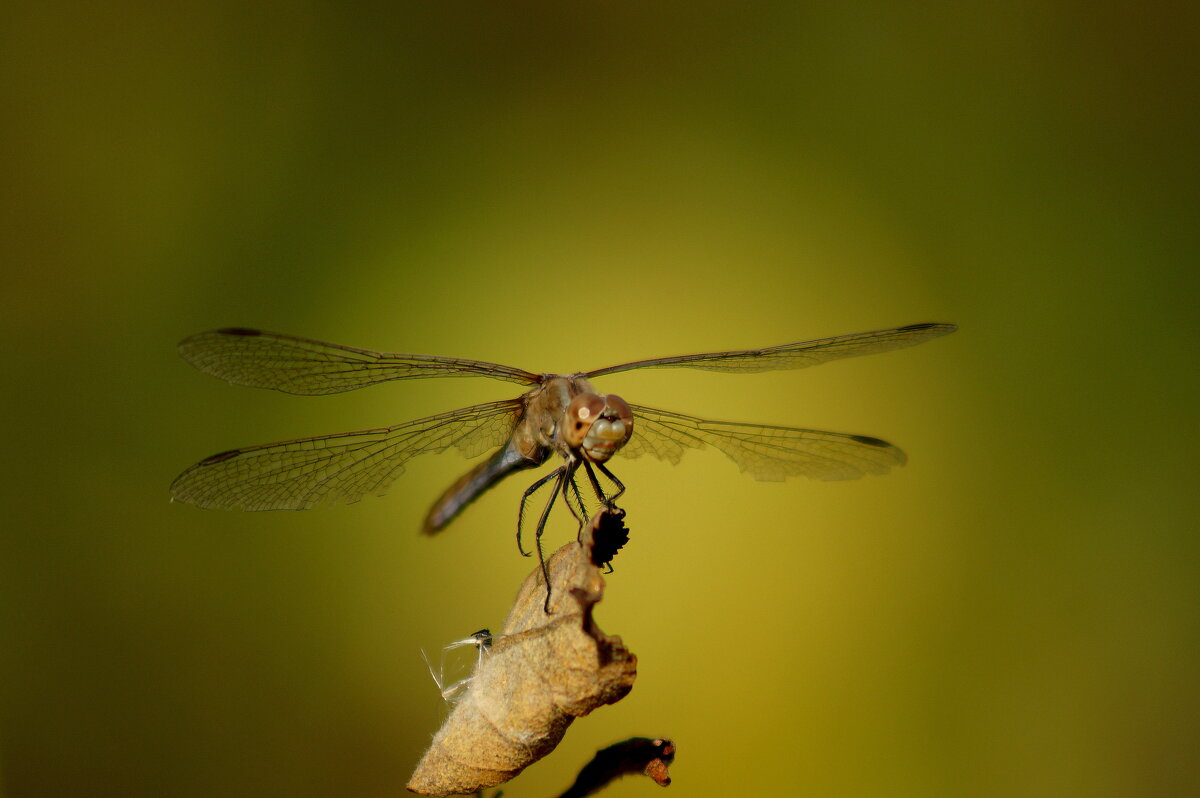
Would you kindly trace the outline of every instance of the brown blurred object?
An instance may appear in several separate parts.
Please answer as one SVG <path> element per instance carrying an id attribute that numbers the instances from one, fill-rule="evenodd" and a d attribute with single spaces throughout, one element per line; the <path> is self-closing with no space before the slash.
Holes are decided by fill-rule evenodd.
<path id="1" fill-rule="evenodd" d="M 664 787 L 671 783 L 668 767 L 673 761 L 676 749 L 673 742 L 664 738 L 652 738 L 637 737 L 615 744 L 598 752 L 592 760 L 582 769 L 573 785 L 557 798 L 584 798 L 597 792 L 612 781 L 626 775 L 642 773 Z"/>
<path id="2" fill-rule="evenodd" d="M 614 526 L 607 518 L 609 510 L 596 513 L 577 541 L 564 545 L 547 561 L 553 590 L 549 613 L 544 610 L 545 586 L 540 569 L 534 569 L 522 585 L 504 627 L 477 668 L 466 693 L 438 731 L 406 787 L 412 792 L 434 796 L 470 793 L 506 782 L 555 748 L 574 719 L 622 698 L 631 690 L 636 676 L 636 657 L 624 647 L 619 637 L 606 636 L 593 621 L 592 608 L 602 597 L 605 583 L 593 561 L 593 549 Z"/>

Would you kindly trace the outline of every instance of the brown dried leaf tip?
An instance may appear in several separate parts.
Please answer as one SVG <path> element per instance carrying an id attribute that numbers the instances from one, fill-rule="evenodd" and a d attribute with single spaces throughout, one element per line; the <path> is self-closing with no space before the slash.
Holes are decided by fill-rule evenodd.
<path id="1" fill-rule="evenodd" d="M 636 657 L 624 647 L 619 637 L 605 636 L 593 619 L 593 607 L 602 597 L 605 583 L 592 559 L 596 532 L 612 525 L 606 509 L 594 516 L 579 538 L 556 551 L 548 562 L 552 592 L 549 614 L 543 608 L 545 585 L 540 568 L 535 568 L 522 585 L 504 627 L 478 665 L 464 695 L 435 736 L 407 786 L 411 792 L 433 796 L 473 793 L 505 782 L 554 749 L 574 719 L 622 698 L 631 690 L 636 676 Z"/>
<path id="2" fill-rule="evenodd" d="M 561 794 L 558 798 L 584 798 L 595 793 L 612 781 L 626 775 L 641 773 L 651 778 L 661 786 L 668 786 L 671 781 L 668 769 L 674 758 L 675 746 L 670 740 L 659 738 L 632 738 L 602 750 L 581 770 L 575 782 L 568 790 Z"/>

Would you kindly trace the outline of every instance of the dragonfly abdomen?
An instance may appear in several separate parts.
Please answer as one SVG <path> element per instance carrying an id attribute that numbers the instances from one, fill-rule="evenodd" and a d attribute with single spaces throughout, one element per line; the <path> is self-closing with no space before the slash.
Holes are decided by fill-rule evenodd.
<path id="1" fill-rule="evenodd" d="M 505 446 L 463 475 L 445 490 L 429 510 L 422 528 L 422 533 L 432 535 L 444 528 L 473 501 L 497 483 L 514 472 L 539 466 L 549 457 L 550 449 L 540 448 L 536 457 L 529 457 L 521 452 L 514 441 L 510 440 Z"/>

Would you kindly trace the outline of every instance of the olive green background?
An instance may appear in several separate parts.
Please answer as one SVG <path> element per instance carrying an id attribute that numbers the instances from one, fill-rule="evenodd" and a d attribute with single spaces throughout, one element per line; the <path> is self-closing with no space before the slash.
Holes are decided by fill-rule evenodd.
<path id="1" fill-rule="evenodd" d="M 1 790 L 6 796 L 397 796 L 446 710 L 420 656 L 486 625 L 497 629 L 530 561 L 517 556 L 512 535 L 522 476 L 493 491 L 435 540 L 415 533 L 428 503 L 468 465 L 454 453 L 415 459 L 387 497 L 304 513 L 228 514 L 168 503 L 167 484 L 194 460 L 234 446 L 388 424 L 514 393 L 514 385 L 480 380 L 424 381 L 317 399 L 232 387 L 194 371 L 174 354 L 179 338 L 214 326 L 252 326 L 371 348 L 487 359 L 537 371 L 577 371 L 645 357 L 767 345 L 925 321 L 956 321 L 960 332 L 917 348 L 802 371 L 740 376 L 673 371 L 618 374 L 597 383 L 633 401 L 705 416 L 884 436 L 909 452 L 909 465 L 888 476 L 844 483 L 754 483 L 716 452 L 690 452 L 680 465 L 617 458 L 634 540 L 619 557 L 597 620 L 639 655 L 639 681 L 627 699 L 576 723 L 558 750 L 505 788 L 508 796 L 555 795 L 595 749 L 632 735 L 672 736 L 680 747 L 669 795 L 972 796 L 1177 796 L 1196 784 L 1200 724 L 1196 457 L 1198 192 L 1195 62 L 1200 26 L 1194 4 L 1019 3 L 833 4 L 565 3 L 321 4 L 307 3 L 14 4 L 0 33 L 3 180 L 4 516 L 0 540 Z M 609 795 L 659 795 L 648 780 L 625 779 Z M 546 538 L 559 546 L 574 530 L 559 511 Z"/>

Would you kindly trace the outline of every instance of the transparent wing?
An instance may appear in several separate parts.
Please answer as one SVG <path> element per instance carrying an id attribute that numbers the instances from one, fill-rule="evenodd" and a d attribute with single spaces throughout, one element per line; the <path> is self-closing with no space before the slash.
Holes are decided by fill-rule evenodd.
<path id="1" fill-rule="evenodd" d="M 753 350 L 742 350 L 669 357 L 637 361 L 586 372 L 587 378 L 642 368 L 682 367 L 722 372 L 752 373 L 764 371 L 801 368 L 843 358 L 882 352 L 913 346 L 950 333 L 958 328 L 954 324 L 922 323 L 898 328 L 847 335 Z"/>
<path id="2" fill-rule="evenodd" d="M 540 382 L 539 376 L 513 367 L 471 360 L 420 355 L 383 353 L 250 329 L 228 328 L 193 335 L 179 343 L 180 355 L 199 370 L 238 385 L 272 389 L 299 395 L 319 395 L 347 391 L 391 380 L 457 376 L 482 376 L 528 385 Z"/>
<path id="3" fill-rule="evenodd" d="M 381 495 L 402 472 L 407 459 L 419 454 L 441 452 L 453 446 L 470 458 L 506 442 L 524 407 L 519 399 L 477 405 L 384 428 L 313 437 L 236 449 L 211 456 L 185 470 L 171 485 L 172 499 L 206 508 L 255 510 L 304 509 L 339 499 L 349 504 L 369 493 Z"/>
<path id="4" fill-rule="evenodd" d="M 721 451 L 755 479 L 766 481 L 780 481 L 797 475 L 822 480 L 854 479 L 866 474 L 880 474 L 905 463 L 905 455 L 900 449 L 880 439 L 864 436 L 797 428 L 715 421 L 629 404 L 634 414 L 634 433 L 622 450 L 627 456 L 637 457 L 647 453 L 676 465 L 686 450 L 711 446 Z"/>

